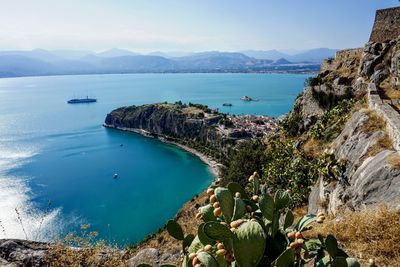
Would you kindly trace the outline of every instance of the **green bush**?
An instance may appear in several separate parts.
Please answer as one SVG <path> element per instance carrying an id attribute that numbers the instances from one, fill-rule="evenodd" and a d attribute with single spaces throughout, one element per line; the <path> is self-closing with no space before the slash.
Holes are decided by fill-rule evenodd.
<path id="1" fill-rule="evenodd" d="M 331 88 L 332 92 L 330 92 L 318 91 L 313 88 L 312 89 L 312 94 L 313 98 L 317 101 L 319 106 L 324 109 L 328 110 L 332 108 L 338 104 L 340 102 L 346 99 L 348 99 L 352 98 L 352 94 L 351 90 L 347 87 L 345 94 L 341 95 L 336 95 L 333 91 L 330 84 L 325 85 L 329 88 L 327 89 Z"/>
<path id="2" fill-rule="evenodd" d="M 318 75 L 314 77 L 310 77 L 306 79 L 304 85 L 307 86 L 317 86 L 323 84 L 323 80 L 321 76 L 319 75 Z"/>
<path id="3" fill-rule="evenodd" d="M 344 165 L 335 159 L 334 155 L 324 154 L 314 158 L 295 148 L 295 143 L 280 136 L 270 136 L 263 143 L 259 141 L 250 141 L 242 143 L 230 156 L 226 165 L 222 170 L 222 179 L 225 184 L 232 181 L 241 184 L 243 187 L 247 182 L 247 177 L 255 170 L 262 175 L 261 180 L 270 190 L 275 191 L 279 189 L 289 189 L 292 193 L 292 199 L 294 200 L 291 205 L 300 206 L 306 202 L 312 187 L 318 178 L 322 176 L 327 180 L 332 180 L 341 175 L 344 171 Z"/>
<path id="4" fill-rule="evenodd" d="M 265 152 L 265 147 L 260 140 L 250 140 L 238 144 L 237 148 L 231 151 L 226 162 L 224 167 L 221 170 L 221 177 L 224 183 L 233 182 L 237 182 L 243 186 L 247 183 L 247 178 L 255 171 L 261 173 L 263 165 L 266 159 Z"/>
<path id="5" fill-rule="evenodd" d="M 266 183 L 267 187 L 274 191 L 280 189 L 290 190 L 293 201 L 292 206 L 300 206 L 307 202 L 310 190 L 320 176 L 327 180 L 332 180 L 340 176 L 345 170 L 343 164 L 336 160 L 335 156 L 330 154 L 323 154 L 315 158 L 308 156 L 303 152 L 295 148 L 293 141 L 280 139 L 266 141 L 267 144 L 265 152 L 266 156 L 265 163 L 263 166 L 263 172 L 262 181 Z"/>
<path id="6" fill-rule="evenodd" d="M 303 233 L 311 228 L 311 224 L 317 222 L 322 224 L 325 218 L 323 214 L 305 216 L 295 223 L 293 213 L 289 208 L 291 199 L 287 191 L 278 190 L 274 196 L 260 192 L 260 181 L 258 175 L 254 174 L 248 179 L 252 194 L 248 195 L 238 183 L 230 183 L 227 188 L 221 187 L 211 188 L 206 191 L 210 197 L 210 203 L 200 208 L 196 218 L 201 219 L 196 236 L 190 234 L 185 235 L 180 225 L 172 219 L 167 223 L 166 227 L 170 235 L 178 240 L 182 241 L 182 248 L 184 256 L 182 266 L 194 267 L 207 266 L 205 267 L 232 266 L 248 267 L 265 266 L 275 267 L 305 266 L 311 264 L 318 266 L 356 267 L 360 266 L 357 260 L 348 256 L 343 250 L 338 247 L 338 243 L 334 236 L 328 235 L 325 239 L 321 236 L 317 239 L 307 239 L 303 237 Z"/>
<path id="7" fill-rule="evenodd" d="M 280 124 L 280 126 L 284 131 L 287 135 L 293 137 L 298 135 L 299 134 L 303 124 L 303 118 L 301 114 L 301 111 L 302 107 L 300 103 L 296 102 L 295 102 L 294 106 L 289 115 L 284 118 Z M 300 94 L 298 98 L 301 96 Z"/>
<path id="8" fill-rule="evenodd" d="M 345 123 L 348 119 L 350 115 L 351 110 L 354 105 L 355 101 L 351 99 L 345 99 L 336 106 L 323 114 L 318 120 L 310 129 L 310 135 L 316 139 L 326 141 L 330 141 L 337 137 L 340 133 Z"/>

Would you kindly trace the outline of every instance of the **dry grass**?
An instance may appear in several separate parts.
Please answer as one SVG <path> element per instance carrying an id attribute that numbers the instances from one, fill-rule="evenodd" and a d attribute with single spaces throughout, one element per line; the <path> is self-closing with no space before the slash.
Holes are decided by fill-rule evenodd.
<path id="1" fill-rule="evenodd" d="M 380 84 L 380 88 L 382 89 L 383 95 L 385 98 L 392 99 L 400 99 L 400 90 L 395 88 L 395 86 L 391 84 L 390 83 L 388 79 L 387 79 Z"/>
<path id="2" fill-rule="evenodd" d="M 183 108 L 182 111 L 183 113 L 190 114 L 195 114 L 204 113 L 204 111 L 196 107 L 185 107 L 187 108 Z"/>
<path id="3" fill-rule="evenodd" d="M 314 138 L 310 138 L 304 143 L 303 148 L 303 150 L 307 156 L 316 157 L 322 154 L 325 148 L 326 148 L 325 144 L 320 141 L 314 139 Z"/>
<path id="4" fill-rule="evenodd" d="M 394 167 L 399 169 L 400 167 L 400 154 L 399 152 L 395 152 L 397 153 L 394 153 L 387 158 L 387 162 Z"/>
<path id="5" fill-rule="evenodd" d="M 89 231 L 90 225 L 84 223 L 81 227 L 81 233 L 77 236 L 73 234 L 69 234 L 62 240 L 50 246 L 47 255 L 47 260 L 50 266 L 60 267 L 63 266 L 104 266 L 126 266 L 126 262 L 128 254 L 120 250 L 119 248 L 109 245 L 102 241 L 96 241 L 97 232 Z"/>
<path id="6" fill-rule="evenodd" d="M 380 138 L 373 146 L 369 148 L 366 154 L 369 157 L 375 156 L 376 155 L 382 151 L 385 150 L 389 150 L 393 148 L 391 138 L 387 135 L 389 134 L 386 134 Z"/>
<path id="7" fill-rule="evenodd" d="M 385 130 L 386 128 L 386 122 L 382 116 L 381 116 L 376 112 L 372 110 L 368 110 L 368 112 L 367 113 L 369 118 L 367 122 L 362 126 L 360 130 L 365 133 L 371 133 L 380 130 Z"/>
<path id="8" fill-rule="evenodd" d="M 123 256 L 125 256 L 119 249 L 107 246 L 100 242 L 93 246 L 84 247 L 79 249 L 73 248 L 62 242 L 50 247 L 48 254 L 48 262 L 50 266 L 58 267 L 69 266 L 101 266 L 112 267 L 127 266 L 126 263 L 127 258 Z"/>
<path id="9" fill-rule="evenodd" d="M 351 256 L 359 258 L 363 266 L 368 266 L 367 261 L 371 258 L 375 259 L 378 266 L 400 266 L 400 211 L 391 209 L 385 206 L 380 207 L 367 209 L 356 212 L 349 211 L 340 213 L 336 218 L 327 218 L 323 224 L 315 225 L 311 231 L 305 232 L 306 238 L 315 237 L 319 234 L 326 236 L 329 234 L 333 234 L 344 248 Z"/>

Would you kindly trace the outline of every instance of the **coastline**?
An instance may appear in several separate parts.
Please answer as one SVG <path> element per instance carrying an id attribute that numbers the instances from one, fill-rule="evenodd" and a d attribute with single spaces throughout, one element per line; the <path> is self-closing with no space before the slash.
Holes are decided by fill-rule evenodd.
<path id="1" fill-rule="evenodd" d="M 174 141 L 170 140 L 169 141 L 169 137 L 156 135 L 142 129 L 132 128 L 121 127 L 117 127 L 103 123 L 103 127 L 122 131 L 131 132 L 138 134 L 145 137 L 156 139 L 166 144 L 169 144 L 177 147 L 195 156 L 200 159 L 203 163 L 207 165 L 210 171 L 215 177 L 215 181 L 219 179 L 220 169 L 222 165 L 214 160 L 210 157 L 194 149 Z"/>

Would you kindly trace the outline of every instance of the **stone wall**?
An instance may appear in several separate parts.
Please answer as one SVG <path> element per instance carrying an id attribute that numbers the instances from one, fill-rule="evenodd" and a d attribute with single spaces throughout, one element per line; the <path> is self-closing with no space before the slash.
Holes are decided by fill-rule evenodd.
<path id="1" fill-rule="evenodd" d="M 400 7 L 394 7 L 396 8 L 391 8 L 379 10 L 376 11 L 375 21 L 373 27 L 369 41 L 372 42 L 382 43 L 391 40 L 396 39 L 400 34 Z"/>
<path id="2" fill-rule="evenodd" d="M 350 49 L 346 49 L 342 50 L 336 52 L 335 61 L 342 62 L 343 62 L 351 58 L 355 58 L 360 57 L 363 50 L 363 48 L 354 48 Z"/>
<path id="3" fill-rule="evenodd" d="M 383 101 L 380 97 L 374 83 L 370 83 L 368 86 L 368 100 L 369 106 L 378 112 L 385 120 L 387 124 L 387 131 L 393 142 L 393 146 L 396 150 L 400 151 L 400 113 L 395 110 L 389 103 Z"/>

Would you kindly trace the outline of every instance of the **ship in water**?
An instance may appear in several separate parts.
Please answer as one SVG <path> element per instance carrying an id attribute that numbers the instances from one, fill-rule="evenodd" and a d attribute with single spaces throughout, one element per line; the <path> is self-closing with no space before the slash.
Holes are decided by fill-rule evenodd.
<path id="1" fill-rule="evenodd" d="M 97 99 L 93 98 L 89 98 L 87 95 L 86 98 L 78 98 L 72 99 L 67 101 L 68 104 L 72 104 L 85 103 L 90 103 L 97 102 Z"/>

